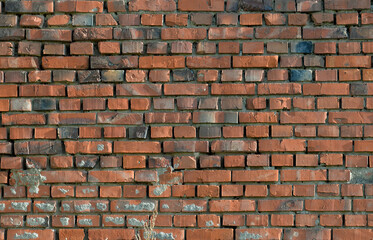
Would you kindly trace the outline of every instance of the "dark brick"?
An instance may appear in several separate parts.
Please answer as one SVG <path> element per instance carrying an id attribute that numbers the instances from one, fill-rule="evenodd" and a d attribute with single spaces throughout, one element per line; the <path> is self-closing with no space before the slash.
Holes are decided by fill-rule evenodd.
<path id="1" fill-rule="evenodd" d="M 10 0 L 5 2 L 5 12 L 12 13 L 49 13 L 53 12 L 53 1 L 38 1 L 32 0 L 34 1 L 15 1 Z"/>
<path id="2" fill-rule="evenodd" d="M 208 13 L 193 13 L 191 16 L 191 22 L 195 25 L 199 26 L 200 25 L 211 25 L 212 23 L 212 21 L 213 15 Z"/>
<path id="3" fill-rule="evenodd" d="M 32 102 L 32 109 L 35 111 L 47 111 L 56 110 L 56 99 L 33 99 Z"/>
<path id="4" fill-rule="evenodd" d="M 181 110 L 190 110 L 197 109 L 198 101 L 198 99 L 194 98 L 178 98 L 177 101 L 177 108 Z"/>
<path id="5" fill-rule="evenodd" d="M 78 71 L 78 79 L 80 83 L 96 83 L 101 81 L 100 71 L 98 70 L 88 70 L 84 71 Z"/>
<path id="6" fill-rule="evenodd" d="M 4 76 L 5 78 L 5 82 L 20 83 L 28 82 L 27 81 L 27 72 L 23 71 L 7 71 Z"/>
<path id="7" fill-rule="evenodd" d="M 128 128 L 129 134 L 129 138 L 132 139 L 146 139 L 148 135 L 148 127 L 142 126 L 140 127 L 132 127 Z"/>
<path id="8" fill-rule="evenodd" d="M 312 12 L 321 11 L 322 9 L 322 0 L 297 0 L 297 11 L 300 12 Z"/>
<path id="9" fill-rule="evenodd" d="M 147 44 L 147 53 L 150 54 L 166 54 L 167 52 L 167 43 L 159 42 L 155 42 Z"/>
<path id="10" fill-rule="evenodd" d="M 350 39 L 363 39 L 361 40 L 368 39 L 373 39 L 373 27 L 351 27 L 350 30 Z"/>
<path id="11" fill-rule="evenodd" d="M 94 168 L 96 165 L 99 159 L 99 157 L 97 156 L 76 156 L 75 159 L 75 165 L 79 168 Z"/>
<path id="12" fill-rule="evenodd" d="M 201 126 L 199 129 L 199 137 L 202 138 L 220 138 L 221 136 L 221 128 L 219 127 Z"/>
<path id="13" fill-rule="evenodd" d="M 78 139 L 79 135 L 79 128 L 73 127 L 62 127 L 58 129 L 58 138 L 61 139 Z"/>
<path id="14" fill-rule="evenodd" d="M 172 166 L 171 161 L 172 157 L 171 156 L 167 156 L 157 157 L 151 156 L 148 161 L 149 163 L 149 168 L 167 168 Z"/>
<path id="15" fill-rule="evenodd" d="M 303 41 L 305 42 L 292 43 L 291 46 L 291 51 L 294 53 L 304 53 L 309 54 L 313 52 L 313 43 L 310 41 Z"/>
<path id="16" fill-rule="evenodd" d="M 367 95 L 368 93 L 368 87 L 366 83 L 351 83 L 350 85 L 350 89 L 351 95 Z"/>
<path id="17" fill-rule="evenodd" d="M 235 110 L 242 109 L 242 98 L 221 98 L 221 107 L 223 110 L 232 109 L 230 110 Z"/>
<path id="18" fill-rule="evenodd" d="M 4 15 L 0 14 L 0 27 L 13 27 L 17 25 L 17 16 L 15 15 Z"/>
<path id="19" fill-rule="evenodd" d="M 123 82 L 124 80 L 124 70 L 104 70 L 102 71 L 101 72 L 101 77 L 103 82 Z"/>
<path id="20" fill-rule="evenodd" d="M 138 56 L 93 56 L 95 57 L 91 57 L 91 61 L 90 62 L 91 68 L 96 69 L 110 69 L 137 68 L 138 66 Z"/>
<path id="21" fill-rule="evenodd" d="M 53 81 L 58 82 L 74 82 L 76 77 L 76 71 L 72 70 L 54 70 L 53 73 Z"/>
<path id="22" fill-rule="evenodd" d="M 20 40 L 25 39 L 25 31 L 24 29 L 8 28 L 2 28 L 0 32 L 0 39 L 1 41 L 8 40 Z"/>
<path id="23" fill-rule="evenodd" d="M 239 8 L 239 0 L 228 0 L 226 6 L 226 11 L 231 12 L 237 12 Z"/>
<path id="24" fill-rule="evenodd" d="M 198 109 L 204 109 L 217 110 L 218 108 L 218 102 L 219 98 L 215 97 L 217 98 L 202 98 L 199 100 Z"/>
<path id="25" fill-rule="evenodd" d="M 369 0 L 358 0 L 360 1 L 352 0 L 324 0 L 324 6 L 326 10 L 344 10 L 363 9 L 370 9 L 371 7 L 370 3 L 372 2 Z"/>
<path id="26" fill-rule="evenodd" d="M 296 9 L 295 0 L 275 0 L 275 11 L 289 12 L 296 11 Z"/>
<path id="27" fill-rule="evenodd" d="M 23 41 L 18 43 L 18 54 L 22 55 L 39 56 L 41 55 L 41 43 L 37 42 Z"/>
<path id="28" fill-rule="evenodd" d="M 113 38 L 113 32 L 111 28 L 75 28 L 73 32 L 73 38 L 76 42 L 77 39 L 78 41 L 83 40 L 109 40 Z"/>
<path id="29" fill-rule="evenodd" d="M 48 155 L 59 154 L 63 153 L 62 148 L 62 142 L 60 141 L 29 141 L 27 142 L 16 142 L 14 145 L 15 154 L 18 155 Z"/>
<path id="30" fill-rule="evenodd" d="M 322 56 L 312 55 L 306 55 L 308 56 L 304 56 L 304 66 L 313 67 L 324 67 L 325 62 L 323 57 Z"/>
<path id="31" fill-rule="evenodd" d="M 180 70 L 173 70 L 173 80 L 176 81 L 193 81 L 195 77 L 193 71 L 188 69 L 184 69 Z"/>
<path id="32" fill-rule="evenodd" d="M 239 3 L 239 7 L 244 11 L 269 11 L 273 10 L 273 5 L 272 1 L 268 0 L 240 0 Z"/>
<path id="33" fill-rule="evenodd" d="M 291 82 L 308 81 L 312 81 L 312 70 L 298 70 L 292 69 L 290 73 L 290 80 Z"/>
<path id="34" fill-rule="evenodd" d="M 73 26 L 93 26 L 93 15 L 91 14 L 85 14 L 81 15 L 74 15 L 72 19 L 72 22 Z"/>

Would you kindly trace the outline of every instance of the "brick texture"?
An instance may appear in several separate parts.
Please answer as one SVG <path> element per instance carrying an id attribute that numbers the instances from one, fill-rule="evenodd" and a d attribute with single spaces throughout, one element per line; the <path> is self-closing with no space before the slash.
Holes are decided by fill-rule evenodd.
<path id="1" fill-rule="evenodd" d="M 107 240 L 146 238 L 143 225 L 157 211 L 153 236 L 157 239 L 189 240 L 300 239 L 334 240 L 349 239 L 365 240 L 373 239 L 373 112 L 373 70 L 372 65 L 373 43 L 373 14 L 370 0 L 16 0 L 0 0 L 0 239 Z"/>

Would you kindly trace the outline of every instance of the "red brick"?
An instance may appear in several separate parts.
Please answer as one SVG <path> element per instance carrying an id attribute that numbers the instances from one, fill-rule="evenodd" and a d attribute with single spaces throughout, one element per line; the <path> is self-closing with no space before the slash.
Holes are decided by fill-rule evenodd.
<path id="1" fill-rule="evenodd" d="M 96 25 L 103 26 L 114 26 L 118 25 L 117 21 L 114 18 L 112 14 L 96 14 Z"/>
<path id="2" fill-rule="evenodd" d="M 301 28 L 299 27 L 263 27 L 256 29 L 255 37 L 258 39 L 297 39 L 301 38 Z"/>
<path id="3" fill-rule="evenodd" d="M 248 26 L 255 25 L 262 25 L 262 14 L 256 13 L 252 13 L 250 14 L 241 14 L 240 17 L 240 24 L 243 25 L 250 25 Z"/>
<path id="4" fill-rule="evenodd" d="M 142 25 L 155 26 L 162 26 L 163 24 L 163 14 L 142 14 L 141 17 L 141 23 Z"/>
<path id="5" fill-rule="evenodd" d="M 53 125 L 62 124 L 92 124 L 96 123 L 96 114 L 94 113 L 50 113 L 48 117 L 48 123 Z"/>
<path id="6" fill-rule="evenodd" d="M 305 210 L 310 211 L 347 211 L 351 210 L 351 206 L 352 204 L 351 200 L 328 199 L 322 199 L 308 200 L 309 199 L 305 200 Z"/>
<path id="7" fill-rule="evenodd" d="M 305 145 L 305 141 L 300 139 L 291 139 L 275 140 L 277 139 L 266 140 L 262 139 L 264 140 L 259 140 L 259 151 L 262 152 L 276 152 L 281 151 L 279 152 L 286 151 L 304 151 L 306 147 Z"/>
<path id="8" fill-rule="evenodd" d="M 317 12 L 312 14 L 312 19 L 315 25 L 321 25 L 327 23 L 333 23 L 334 19 L 334 14 L 332 13 Z"/>
<path id="9" fill-rule="evenodd" d="M 196 227 L 196 215 L 175 215 L 174 218 L 174 225 L 177 227 Z"/>
<path id="10" fill-rule="evenodd" d="M 80 56 L 78 57 L 43 57 L 42 60 L 42 66 L 46 69 L 88 69 L 89 61 L 88 57 Z M 0 65 L 1 67 L 1 62 Z"/>
<path id="11" fill-rule="evenodd" d="M 314 84 L 304 84 L 303 87 L 303 94 L 306 95 L 314 95 L 312 96 L 321 95 L 348 95 L 350 91 L 349 86 L 348 84 L 342 83 L 316 83 L 318 84 L 312 83 Z"/>
<path id="12" fill-rule="evenodd" d="M 298 229 L 286 229 L 284 232 L 284 238 L 288 239 L 295 235 L 297 235 L 297 237 L 293 237 L 294 240 L 296 239 L 297 240 L 304 239 L 310 237 L 316 239 L 331 239 L 331 229 L 325 229 L 321 228 L 317 229 L 310 229 L 300 228 Z"/>
<path id="13" fill-rule="evenodd" d="M 371 58 L 366 56 L 326 56 L 326 67 L 329 68 L 335 68 L 342 67 L 344 68 L 349 67 L 354 68 L 352 67 L 358 68 L 356 67 L 366 68 L 370 68 L 371 66 Z"/>
<path id="14" fill-rule="evenodd" d="M 67 91 L 68 96 L 71 97 L 92 97 L 109 96 L 113 96 L 113 86 L 109 84 L 99 84 L 101 85 L 95 84 L 92 84 L 88 85 L 80 85 L 68 86 Z"/>
<path id="15" fill-rule="evenodd" d="M 247 229 L 236 229 L 236 239 L 243 238 L 246 236 L 265 236 L 269 238 L 267 239 L 281 239 L 282 231 L 282 229 L 278 228 L 272 228 L 268 229 L 264 228 L 249 228 Z"/>
<path id="16" fill-rule="evenodd" d="M 187 57 L 186 62 L 187 67 L 192 68 L 230 68 L 230 66 L 231 58 L 227 56 L 216 57 L 212 56 L 196 56 L 194 57 Z"/>
<path id="17" fill-rule="evenodd" d="M 188 14 L 167 14 L 165 18 L 165 24 L 168 26 L 186 26 L 188 22 Z"/>
<path id="18" fill-rule="evenodd" d="M 70 44 L 70 53 L 73 55 L 93 55 L 93 44 L 88 42 L 74 42 Z"/>
<path id="19" fill-rule="evenodd" d="M 119 54 L 120 52 L 120 43 L 118 42 L 99 42 L 98 46 L 100 54 Z"/>
<path id="20" fill-rule="evenodd" d="M 312 170 L 304 169 L 302 170 L 282 170 L 281 175 L 281 181 L 326 181 L 327 177 L 326 175 L 328 171 L 324 170 Z"/>
<path id="21" fill-rule="evenodd" d="M 258 210 L 261 211 L 299 211 L 303 210 L 303 201 L 297 200 L 259 200 L 258 203 Z"/>
<path id="22" fill-rule="evenodd" d="M 270 185 L 270 196 L 279 197 L 281 197 L 292 196 L 292 186 L 290 185 Z"/>
<path id="23" fill-rule="evenodd" d="M 320 215 L 320 225 L 323 226 L 334 227 L 338 227 L 342 226 L 342 215 L 333 214 L 329 214 L 327 215 Z"/>
<path id="24" fill-rule="evenodd" d="M 208 85 L 206 84 L 164 84 L 164 94 L 167 95 L 207 95 L 208 93 Z"/>
<path id="25" fill-rule="evenodd" d="M 337 240 L 345 239 L 347 238 L 354 239 L 358 239 L 367 240 L 373 236 L 373 232 L 372 229 L 334 229 L 333 232 L 333 238 Z"/>
<path id="26" fill-rule="evenodd" d="M 49 18 L 48 17 L 47 24 L 50 26 L 60 26 L 67 25 L 70 21 L 70 16 L 68 15 L 54 15 Z"/>
<path id="27" fill-rule="evenodd" d="M 218 45 L 219 49 L 219 53 L 229 53 L 236 54 L 240 52 L 240 44 L 235 42 L 220 42 Z"/>
<path id="28" fill-rule="evenodd" d="M 26 38 L 29 40 L 36 41 L 58 41 L 71 42 L 72 40 L 72 34 L 71 30 L 66 30 L 48 29 L 31 29 L 27 30 Z"/>
<path id="29" fill-rule="evenodd" d="M 315 186 L 313 185 L 294 185 L 293 188 L 293 195 L 296 196 L 311 196 L 311 197 L 315 195 Z"/>
<path id="30" fill-rule="evenodd" d="M 44 125 L 46 122 L 45 116 L 42 114 L 35 114 L 29 113 L 31 114 L 2 114 L 2 124 L 5 125 Z"/>
<path id="31" fill-rule="evenodd" d="M 34 69 L 38 68 L 39 62 L 37 58 L 33 57 L 0 57 L 0 69 L 15 69 L 19 68 L 28 69 Z"/>
<path id="32" fill-rule="evenodd" d="M 307 23 L 309 19 L 308 15 L 306 14 L 288 14 L 288 22 L 289 26 L 305 26 Z"/>
<path id="33" fill-rule="evenodd" d="M 20 24 L 21 26 L 32 27 L 41 27 L 44 21 L 44 18 L 40 16 L 28 15 L 23 15 L 22 17 L 21 15 Z"/>
<path id="34" fill-rule="evenodd" d="M 361 51 L 360 43 L 358 42 L 345 42 L 343 43 L 339 43 L 339 53 L 342 54 L 349 54 L 360 53 Z"/>
<path id="35" fill-rule="evenodd" d="M 359 227 L 363 227 L 367 225 L 367 216 L 365 215 L 349 215 L 349 214 L 344 216 L 345 220 L 345 224 L 346 226 Z"/>
<path id="36" fill-rule="evenodd" d="M 331 54 L 336 53 L 336 43 L 334 42 L 316 42 L 314 45 L 315 48 L 314 51 L 317 54 Z"/>
<path id="37" fill-rule="evenodd" d="M 317 221 L 318 221 L 318 215 L 312 214 L 297 214 L 296 216 L 295 223 L 297 227 L 310 227 L 315 226 Z"/>
<path id="38" fill-rule="evenodd" d="M 232 172 L 232 181 L 241 182 L 273 182 L 278 180 L 278 171 L 276 170 L 252 170 L 248 171 L 238 170 Z"/>
<path id="39" fill-rule="evenodd" d="M 99 1 L 86 1 L 66 0 L 68 1 L 63 1 L 55 3 L 55 11 L 58 12 L 75 12 L 79 13 L 96 12 L 102 12 L 103 10 L 103 2 Z"/>
<path id="40" fill-rule="evenodd" d="M 139 62 L 139 67 L 142 68 L 181 68 L 185 67 L 185 58 L 181 56 L 165 57 L 167 56 L 143 56 L 145 57 L 140 57 Z"/>
<path id="41" fill-rule="evenodd" d="M 210 2 L 204 2 L 202 3 L 197 0 L 190 0 L 192 1 L 184 0 L 180 0 L 180 1 L 178 4 L 178 10 L 183 11 L 224 11 L 224 1 L 222 0 L 213 0 Z"/>
<path id="42" fill-rule="evenodd" d="M 115 142 L 114 143 L 114 153 L 160 153 L 161 151 L 160 143 L 158 142 L 145 142 L 137 141 L 139 142 L 127 141 L 117 141 Z"/>
<path id="43" fill-rule="evenodd" d="M 268 215 L 251 214 L 247 214 L 249 215 L 246 215 L 246 225 L 249 226 L 268 226 Z"/>
<path id="44" fill-rule="evenodd" d="M 303 39 L 342 39 L 347 38 L 347 29 L 345 28 L 331 27 L 326 27 L 320 28 L 316 27 L 314 28 L 304 28 L 303 31 Z M 328 18 L 326 21 L 329 22 Z"/>
<path id="45" fill-rule="evenodd" d="M 251 211 L 255 211 L 255 201 L 251 200 L 210 200 L 209 205 L 210 203 L 210 212 L 239 212 L 246 211 L 244 212 Z"/>
<path id="46" fill-rule="evenodd" d="M 266 25 L 270 26 L 271 25 L 285 25 L 286 20 L 286 16 L 284 14 L 274 13 L 266 13 L 265 15 L 264 13 L 264 18 Z"/>
<path id="47" fill-rule="evenodd" d="M 222 84 L 215 84 L 215 83 L 211 85 L 211 94 L 214 95 L 251 95 L 255 94 L 255 85 L 253 84 L 226 84 L 228 83 Z"/>
<path id="48" fill-rule="evenodd" d="M 54 239 L 55 230 L 49 229 L 34 229 L 30 230 L 22 229 L 9 229 L 7 233 L 8 235 L 7 239 L 13 240 L 19 238 L 19 236 L 24 236 L 24 234 L 33 234 L 38 236 L 38 239 Z"/>
<path id="49" fill-rule="evenodd" d="M 176 4 L 174 0 L 157 0 L 150 3 L 148 1 L 144 0 L 134 0 L 136 1 L 131 1 L 129 4 L 129 10 L 132 11 L 142 11 L 140 10 L 147 11 L 175 11 L 176 9 Z"/>
<path id="50" fill-rule="evenodd" d="M 73 166 L 73 158 L 69 156 L 53 156 L 50 160 L 51 169 L 52 168 L 72 168 Z"/>
<path id="51" fill-rule="evenodd" d="M 271 222 L 272 226 L 284 226 L 288 227 L 289 226 L 293 226 L 294 224 L 294 215 L 288 214 L 272 214 L 271 217 Z"/>
<path id="52" fill-rule="evenodd" d="M 191 29 L 185 28 L 164 28 L 166 29 L 162 29 L 161 34 L 162 40 L 198 40 L 205 39 L 207 34 L 206 29 L 202 28 L 189 28 Z"/>
<path id="53" fill-rule="evenodd" d="M 131 99 L 131 110 L 138 111 L 145 111 L 149 109 L 150 108 L 150 104 L 151 104 L 149 99 Z"/>
<path id="54" fill-rule="evenodd" d="M 249 54 L 263 54 L 264 52 L 264 43 L 262 42 L 244 42 L 242 45 L 242 53 Z"/>
<path id="55" fill-rule="evenodd" d="M 89 229 L 88 231 L 88 235 L 89 239 L 93 240 L 108 239 L 115 239 L 126 238 L 128 239 L 135 238 L 135 230 L 133 229 Z"/>
<path id="56" fill-rule="evenodd" d="M 233 59 L 233 67 L 244 68 L 253 68 L 251 67 L 260 68 L 274 68 L 278 66 L 278 56 L 234 56 Z"/>
<path id="57" fill-rule="evenodd" d="M 293 155 L 287 154 L 273 154 L 272 157 L 272 166 L 293 166 L 294 164 Z"/>

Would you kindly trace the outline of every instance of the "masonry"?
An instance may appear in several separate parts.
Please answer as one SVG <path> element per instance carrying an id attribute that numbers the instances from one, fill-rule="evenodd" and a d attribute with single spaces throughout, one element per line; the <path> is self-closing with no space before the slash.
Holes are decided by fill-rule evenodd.
<path id="1" fill-rule="evenodd" d="M 0 239 L 111 240 L 134 239 L 137 233 L 144 239 L 144 223 L 157 212 L 153 236 L 159 239 L 187 240 L 304 239 L 373 239 L 373 82 L 372 56 L 373 52 L 373 14 L 370 0 L 111 0 L 105 1 L 41 0 L 0 0 Z"/>

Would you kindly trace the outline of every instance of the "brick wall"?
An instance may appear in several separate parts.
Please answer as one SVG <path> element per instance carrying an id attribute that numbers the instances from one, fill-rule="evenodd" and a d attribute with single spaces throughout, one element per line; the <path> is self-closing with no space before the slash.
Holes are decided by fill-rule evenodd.
<path id="1" fill-rule="evenodd" d="M 137 233 L 143 234 L 142 226 L 157 209 L 155 236 L 159 239 L 191 240 L 202 239 L 240 240 L 251 239 L 373 239 L 373 96 L 373 72 L 371 59 L 373 51 L 373 15 L 370 0 L 135 0 L 83 1 L 61 0 L 2 1 L 0 7 L 0 108 L 1 114 L 0 139 L 0 239 L 24 239 L 99 240 L 134 239 Z"/>

